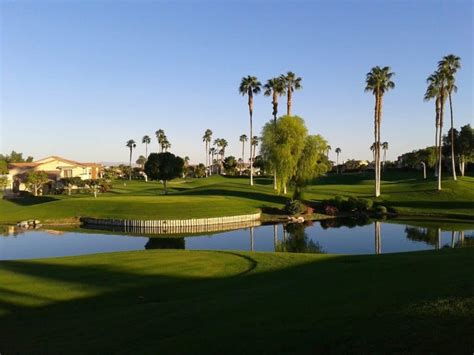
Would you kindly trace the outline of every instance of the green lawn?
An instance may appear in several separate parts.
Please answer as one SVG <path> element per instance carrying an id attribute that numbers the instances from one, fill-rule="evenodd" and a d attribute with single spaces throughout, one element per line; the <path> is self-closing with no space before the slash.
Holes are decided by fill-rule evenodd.
<path id="1" fill-rule="evenodd" d="M 281 208 L 290 196 L 279 196 L 274 193 L 271 179 L 257 177 L 255 187 L 249 187 L 247 178 L 214 176 L 206 179 L 177 180 L 170 183 L 170 194 L 164 197 L 162 185 L 156 182 L 146 183 L 142 181 L 116 182 L 113 189 L 95 199 L 90 195 L 55 195 L 9 201 L 0 200 L 0 223 L 14 223 L 20 220 L 36 218 L 44 222 L 65 221 L 73 221 L 80 217 L 154 219 L 193 218 L 223 216 L 253 213 L 260 209 L 270 214 L 277 208 Z M 443 181 L 443 192 L 436 191 L 436 180 L 423 181 L 411 173 L 393 174 L 386 173 L 384 177 L 381 196 L 378 200 L 404 214 L 436 216 L 470 219 L 474 218 L 474 177 L 464 177 L 455 182 L 448 178 Z M 373 192 L 373 181 L 369 174 L 347 174 L 338 176 L 333 175 L 320 179 L 307 188 L 306 199 L 314 201 L 330 198 L 336 195 L 349 196 L 371 197 Z"/>
<path id="2" fill-rule="evenodd" d="M 0 353 L 133 353 L 137 354 L 240 353 L 463 353 L 470 354 L 474 348 L 474 277 L 474 248 L 464 248 L 426 252 L 365 256 L 312 255 L 276 253 L 211 252 L 158 250 L 117 253 L 51 259 L 6 261 L 0 263 Z"/>

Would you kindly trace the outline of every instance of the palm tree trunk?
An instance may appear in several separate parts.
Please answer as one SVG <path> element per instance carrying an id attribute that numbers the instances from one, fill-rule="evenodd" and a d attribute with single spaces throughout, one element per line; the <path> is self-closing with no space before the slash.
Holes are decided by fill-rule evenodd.
<path id="1" fill-rule="evenodd" d="M 377 144 L 376 148 L 377 150 L 377 159 L 378 181 L 378 195 L 376 196 L 380 196 L 381 192 L 381 131 L 382 109 L 382 103 L 383 95 L 381 94 L 379 98 L 378 120 Z"/>
<path id="2" fill-rule="evenodd" d="M 438 147 L 439 143 L 438 139 L 439 133 L 439 98 L 436 98 L 435 104 L 436 114 L 436 121 L 435 123 L 436 127 L 435 136 L 435 150 L 437 158 L 436 159 L 435 169 L 434 176 L 437 177 L 438 175 L 438 166 L 439 162 L 438 157 L 439 159 L 438 152 Z"/>
<path id="3" fill-rule="evenodd" d="M 146 147 L 146 157 L 145 155 L 146 159 L 148 159 L 147 148 L 147 143 L 145 143 Z"/>
<path id="4" fill-rule="evenodd" d="M 290 116 L 291 116 L 292 97 L 291 87 L 290 84 L 287 89 L 287 115 Z"/>
<path id="5" fill-rule="evenodd" d="M 132 169 L 132 148 L 130 148 L 130 152 L 129 165 L 130 169 L 129 176 L 129 181 L 131 181 Z"/>
<path id="6" fill-rule="evenodd" d="M 444 104 L 444 100 L 442 97 L 440 101 L 439 116 L 439 122 L 438 143 L 438 184 L 437 188 L 440 192 L 442 188 L 441 182 L 442 174 L 442 132 L 443 126 Z"/>
<path id="7" fill-rule="evenodd" d="M 164 193 L 166 196 L 168 192 L 167 189 L 167 181 L 165 180 L 163 180 L 164 192 Z"/>
<path id="8" fill-rule="evenodd" d="M 451 120 L 451 154 L 452 170 L 453 178 L 455 181 L 457 180 L 455 163 L 454 146 L 454 120 L 453 116 L 452 99 L 451 93 L 449 93 L 450 116 Z"/>
<path id="9" fill-rule="evenodd" d="M 336 171 L 338 175 L 339 173 L 339 169 L 338 164 L 339 166 L 338 161 L 339 153 L 337 153 L 336 164 Z"/>
<path id="10" fill-rule="evenodd" d="M 253 128 L 253 124 L 252 120 L 253 112 L 253 99 L 252 95 L 249 95 L 249 100 L 248 102 L 249 106 L 250 126 L 250 140 L 249 138 L 250 146 L 250 153 L 252 150 L 252 146 Z M 251 158 L 250 161 L 250 186 L 253 186 L 253 162 Z"/>
<path id="11" fill-rule="evenodd" d="M 379 99 L 377 93 L 375 96 L 374 118 L 374 138 L 375 146 L 377 141 L 378 121 L 378 101 Z M 378 176 L 376 160 L 376 147 L 374 147 L 374 158 L 375 178 L 375 197 L 378 197 L 378 188 L 377 190 Z"/>
<path id="12" fill-rule="evenodd" d="M 277 110 L 278 102 L 276 101 L 277 99 L 275 94 L 274 100 L 275 100 L 273 115 L 274 113 L 274 127 L 276 130 L 277 120 Z M 273 170 L 273 187 L 275 191 L 278 190 L 277 183 L 277 172 L 275 167 Z"/>

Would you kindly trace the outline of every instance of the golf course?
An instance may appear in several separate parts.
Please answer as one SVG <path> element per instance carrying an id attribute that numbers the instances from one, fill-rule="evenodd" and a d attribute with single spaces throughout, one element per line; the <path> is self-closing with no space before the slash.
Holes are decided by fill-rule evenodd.
<path id="1" fill-rule="evenodd" d="M 256 178 L 254 187 L 248 186 L 248 177 L 237 177 L 214 176 L 204 179 L 178 179 L 169 183 L 169 194 L 164 196 L 162 184 L 158 182 L 130 181 L 116 180 L 111 191 L 100 195 L 96 198 L 90 194 L 56 195 L 29 197 L 13 200 L 0 200 L 0 222 L 13 224 L 26 219 L 37 219 L 44 223 L 77 223 L 80 217 L 145 219 L 174 219 L 215 217 L 248 214 L 262 211 L 267 218 L 278 212 L 292 196 L 291 190 L 285 195 L 279 195 L 273 190 L 271 178 Z M 464 220 L 474 220 L 474 177 L 460 177 L 456 182 L 447 177 L 443 182 L 443 191 L 436 191 L 436 179 L 424 180 L 417 174 L 395 172 L 384 174 L 382 184 L 382 196 L 373 200 L 373 174 L 365 173 L 337 175 L 333 174 L 316 180 L 305 189 L 304 200 L 310 203 L 315 203 L 338 196 L 345 198 L 350 196 L 366 198 L 390 208 L 401 215 L 459 219 Z"/>

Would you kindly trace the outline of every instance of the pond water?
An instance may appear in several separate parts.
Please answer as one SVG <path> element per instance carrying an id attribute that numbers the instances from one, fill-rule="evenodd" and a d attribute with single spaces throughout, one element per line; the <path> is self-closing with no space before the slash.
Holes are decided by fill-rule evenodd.
<path id="1" fill-rule="evenodd" d="M 425 250 L 472 245 L 474 240 L 474 226 L 454 231 L 434 227 L 432 222 L 429 227 L 422 227 L 390 221 L 368 221 L 356 224 L 352 222 L 348 225 L 343 222 L 331 220 L 307 224 L 265 225 L 204 235 L 180 237 L 149 237 L 145 235 L 130 235 L 125 233 L 113 234 L 109 232 L 80 228 L 64 231 L 50 229 L 30 230 L 23 231 L 13 227 L 1 226 L 0 247 L 0 260 L 50 257 L 121 251 L 151 249 L 227 250 L 297 252 L 349 254 L 374 254 Z"/>

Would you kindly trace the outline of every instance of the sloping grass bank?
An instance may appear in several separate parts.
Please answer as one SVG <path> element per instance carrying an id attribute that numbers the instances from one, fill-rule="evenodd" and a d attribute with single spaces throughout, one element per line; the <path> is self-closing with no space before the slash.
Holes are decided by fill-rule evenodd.
<path id="1" fill-rule="evenodd" d="M 216 217 L 249 214 L 262 210 L 264 213 L 271 214 L 282 208 L 291 195 L 283 196 L 276 195 L 272 188 L 272 181 L 268 178 L 256 178 L 256 186 L 250 187 L 247 178 L 214 176 L 204 179 L 177 180 L 170 183 L 170 195 L 164 196 L 161 184 L 154 182 L 132 181 L 116 182 L 111 191 L 95 198 L 90 195 L 54 195 L 35 198 L 31 197 L 12 201 L 0 200 L 0 223 L 13 223 L 27 219 L 38 219 L 44 222 L 77 221 L 79 217 L 138 219 L 178 219 Z M 470 177 L 459 178 L 457 182 L 445 178 L 442 192 L 436 191 L 436 181 L 432 180 L 425 181 L 409 173 L 385 173 L 381 197 L 376 201 L 393 208 L 401 214 L 408 215 L 419 215 L 461 219 L 474 219 L 474 178 Z M 308 187 L 304 197 L 309 201 L 319 201 L 331 198 L 337 195 L 371 198 L 373 194 L 373 178 L 367 174 L 347 174 L 345 175 L 332 175 L 318 180 Z"/>
<path id="2" fill-rule="evenodd" d="M 53 259 L 8 261 L 0 262 L 0 353 L 158 353 L 162 354 L 191 353 L 403 353 L 471 353 L 474 346 L 472 335 L 474 328 L 474 248 L 372 256 L 310 255 L 275 253 L 201 252 L 158 250 L 94 255 Z"/>

